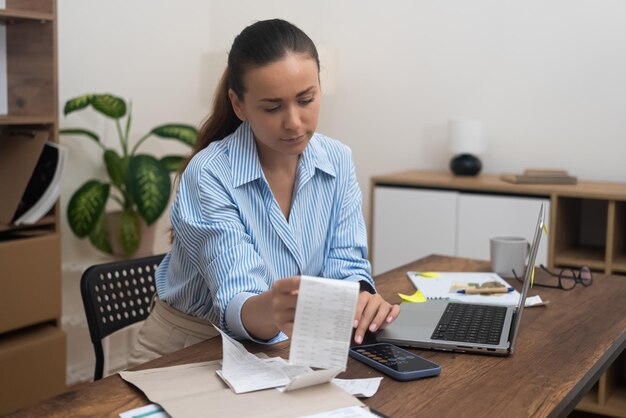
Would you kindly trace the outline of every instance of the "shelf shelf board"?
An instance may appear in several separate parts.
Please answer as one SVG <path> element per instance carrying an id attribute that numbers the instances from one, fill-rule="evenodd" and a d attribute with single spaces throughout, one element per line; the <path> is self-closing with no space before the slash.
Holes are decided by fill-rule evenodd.
<path id="1" fill-rule="evenodd" d="M 50 22 L 54 20 L 54 17 L 52 13 L 45 13 L 32 11 L 13 9 L 2 9 L 0 12 L 0 22 L 17 21 L 35 21 Z"/>
<path id="2" fill-rule="evenodd" d="M 598 403 L 597 394 L 593 390 L 585 396 L 581 402 L 577 405 L 575 409 L 581 411 L 614 417 L 626 417 L 626 388 L 622 387 L 614 389 L 611 397 L 607 401 L 606 403 L 602 405 Z"/>
<path id="3" fill-rule="evenodd" d="M 56 122 L 55 116 L 50 115 L 20 116 L 4 115 L 0 115 L 0 125 L 23 125 L 46 124 L 52 124 Z"/>
<path id="4" fill-rule="evenodd" d="M 567 266 L 570 267 L 578 267 L 587 266 L 593 269 L 604 270 L 605 268 L 605 258 L 604 249 L 600 248 L 588 248 L 574 248 L 560 251 L 554 258 L 555 265 L 563 267 Z"/>
<path id="5" fill-rule="evenodd" d="M 54 227 L 56 220 L 55 215 L 47 215 L 40 219 L 37 223 L 33 224 L 25 225 L 0 224 L 0 232 L 20 232 L 30 230 L 34 230 L 42 228 L 47 228 Z"/>
<path id="6" fill-rule="evenodd" d="M 626 273 L 626 255 L 622 254 L 623 255 L 618 255 L 614 257 L 612 265 L 612 270 L 617 272 Z"/>
<path id="7" fill-rule="evenodd" d="M 593 389 L 588 392 L 585 396 L 578 404 L 575 409 L 580 411 L 591 412 L 599 406 L 598 399 L 598 389 L 596 384 Z"/>

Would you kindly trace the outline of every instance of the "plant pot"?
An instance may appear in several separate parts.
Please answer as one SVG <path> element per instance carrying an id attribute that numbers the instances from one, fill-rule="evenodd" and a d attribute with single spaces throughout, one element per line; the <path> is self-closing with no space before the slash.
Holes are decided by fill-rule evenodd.
<path id="1" fill-rule="evenodd" d="M 149 225 L 140 217 L 140 229 L 141 237 L 139 245 L 136 252 L 130 256 L 131 258 L 148 256 L 153 254 L 153 249 L 155 237 L 156 223 Z M 129 257 L 124 252 L 117 236 L 117 232 L 119 228 L 120 219 L 122 215 L 122 211 L 114 211 L 106 213 L 106 222 L 113 255 L 120 257 Z"/>

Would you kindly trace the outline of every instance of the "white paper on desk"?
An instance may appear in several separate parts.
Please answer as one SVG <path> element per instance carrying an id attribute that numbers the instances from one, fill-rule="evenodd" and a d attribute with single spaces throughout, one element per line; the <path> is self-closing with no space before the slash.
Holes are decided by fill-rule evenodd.
<path id="1" fill-rule="evenodd" d="M 138 371 L 124 371 L 119 373 L 122 378 L 141 389 L 151 402 L 158 403 L 174 418 L 194 418 L 200 416 L 221 416 L 274 418 L 285 417 L 298 417 L 335 409 L 353 406 L 364 406 L 362 402 L 332 384 L 318 385 L 290 392 L 284 393 L 275 390 L 250 392 L 245 394 L 236 394 L 214 373 L 222 366 L 216 361 L 190 364 Z"/>
<path id="2" fill-rule="evenodd" d="M 539 295 L 534 295 L 536 296 L 527 296 L 526 300 L 525 301 L 525 307 L 542 306 L 548 305 L 548 301 L 543 301 Z"/>
<path id="3" fill-rule="evenodd" d="M 133 409 L 119 414 L 120 418 L 144 418 L 148 416 L 151 418 L 171 418 L 159 405 L 155 404 L 151 404 Z"/>
<path id="4" fill-rule="evenodd" d="M 298 296 L 289 359 L 290 364 L 327 369 L 338 369 L 342 371 L 346 369 L 349 347 L 359 290 L 359 283 L 350 281 L 302 276 Z"/>
<path id="5" fill-rule="evenodd" d="M 353 406 L 355 407 L 342 408 L 329 411 L 312 415 L 308 415 L 300 418 L 370 418 L 372 417 L 379 418 L 379 416 L 372 413 L 365 408 L 359 407 Z"/>
<path id="6" fill-rule="evenodd" d="M 267 363 L 273 364 L 281 369 L 289 378 L 289 383 L 285 386 L 275 388 L 281 392 L 289 391 L 316 385 L 330 382 L 341 371 L 337 369 L 323 369 L 313 370 L 306 366 L 291 365 L 286 361 L 279 357 L 275 357 L 263 360 Z"/>
<path id="7" fill-rule="evenodd" d="M 376 378 L 352 379 L 333 379 L 332 382 L 344 390 L 348 393 L 357 397 L 372 397 L 377 391 L 383 378 L 384 377 L 374 377 Z"/>
<path id="8" fill-rule="evenodd" d="M 310 367 L 306 366 L 291 365 L 284 359 L 280 357 L 266 357 L 263 361 L 276 367 L 280 368 L 287 376 L 291 380 L 302 374 L 308 373 L 313 371 Z"/>
<path id="9" fill-rule="evenodd" d="M 237 394 L 278 387 L 280 391 L 289 391 L 329 382 L 342 370 L 336 369 L 314 371 L 306 366 L 291 365 L 281 357 L 271 358 L 261 358 L 248 352 L 242 344 L 231 338 L 216 327 L 222 336 L 223 352 L 222 369 L 215 372 Z"/>
<path id="10" fill-rule="evenodd" d="M 267 363 L 263 360 L 248 352 L 243 345 L 230 337 L 218 328 L 214 327 L 219 331 L 222 336 L 223 353 L 222 366 L 222 370 L 217 372 L 218 374 L 231 388 L 236 394 L 288 385 L 289 379 L 285 373 L 279 368 Z"/>
<path id="11" fill-rule="evenodd" d="M 436 272 L 434 276 L 428 277 L 416 272 L 408 271 L 407 275 L 412 284 L 423 294 L 426 299 L 443 299 L 468 303 L 475 303 L 490 304 L 506 306 L 514 306 L 519 303 L 520 293 L 516 290 L 507 293 L 483 294 L 461 294 L 457 293 L 457 289 L 465 288 L 467 284 L 472 283 L 480 285 L 486 282 L 498 282 L 507 287 L 511 287 L 504 279 L 497 274 L 492 272 Z"/>

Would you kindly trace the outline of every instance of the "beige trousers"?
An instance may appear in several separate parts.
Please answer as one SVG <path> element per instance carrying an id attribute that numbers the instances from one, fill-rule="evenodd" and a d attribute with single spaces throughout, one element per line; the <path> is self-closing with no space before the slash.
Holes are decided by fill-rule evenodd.
<path id="1" fill-rule="evenodd" d="M 155 303 L 150 314 L 139 331 L 129 357 L 128 368 L 159 357 L 165 354 L 173 352 L 205 340 L 218 336 L 219 332 L 212 326 L 211 322 L 184 313 L 170 306 L 155 296 Z"/>

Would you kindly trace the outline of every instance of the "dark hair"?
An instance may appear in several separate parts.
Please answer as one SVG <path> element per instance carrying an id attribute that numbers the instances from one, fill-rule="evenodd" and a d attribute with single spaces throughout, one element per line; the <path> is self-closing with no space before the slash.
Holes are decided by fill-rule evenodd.
<path id="1" fill-rule="evenodd" d="M 228 64 L 215 93 L 212 112 L 206 121 L 202 124 L 190 158 L 206 147 L 212 142 L 224 138 L 236 130 L 242 122 L 234 112 L 228 95 L 229 89 L 233 90 L 241 101 L 245 92 L 245 86 L 243 82 L 244 75 L 249 69 L 261 67 L 275 62 L 292 52 L 305 54 L 314 59 L 319 72 L 319 57 L 314 43 L 304 32 L 294 25 L 284 20 L 278 19 L 271 19 L 257 22 L 247 27 L 235 38 L 228 56 Z"/>

